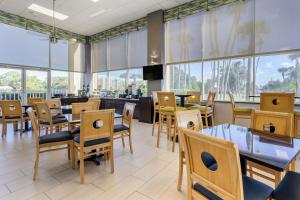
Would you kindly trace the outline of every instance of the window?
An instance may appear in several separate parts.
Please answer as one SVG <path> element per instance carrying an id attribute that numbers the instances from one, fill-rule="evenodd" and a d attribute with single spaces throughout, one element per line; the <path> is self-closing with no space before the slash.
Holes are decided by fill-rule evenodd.
<path id="1" fill-rule="evenodd" d="M 94 89 L 101 90 L 99 91 L 103 90 L 107 90 L 108 88 L 108 72 L 101 72 L 99 73 L 95 73 L 94 76 L 94 80 L 97 82 L 93 83 L 97 85 L 96 86 Z"/>
<path id="2" fill-rule="evenodd" d="M 78 95 L 78 90 L 82 90 L 84 83 L 84 75 L 83 73 L 75 72 L 69 72 L 69 92 L 73 94 Z M 86 87 L 85 89 L 87 89 Z"/>
<path id="3" fill-rule="evenodd" d="M 48 72 L 46 71 L 28 70 L 25 71 L 26 75 L 26 97 L 39 97 L 46 98 L 47 94 L 48 82 Z"/>
<path id="4" fill-rule="evenodd" d="M 128 84 L 135 84 L 136 86 L 136 90 L 139 89 L 141 89 L 141 92 L 144 94 L 146 94 L 147 90 L 145 89 L 147 88 L 146 85 L 147 82 L 143 80 L 143 68 L 135 68 L 137 69 L 132 69 L 128 70 Z"/>
<path id="5" fill-rule="evenodd" d="M 168 88 L 169 88 L 176 93 L 186 93 L 186 91 L 192 91 L 190 90 L 198 91 L 202 91 L 202 80 L 201 76 L 202 72 L 202 64 L 200 63 L 187 63 L 185 64 L 171 65 L 167 67 L 167 82 Z"/>
<path id="6" fill-rule="evenodd" d="M 59 41 L 55 44 L 51 43 L 51 69 L 57 69 L 64 70 L 68 70 L 68 41 L 64 40 L 57 40 Z"/>
<path id="7" fill-rule="evenodd" d="M 0 31 L 1 35 L 0 40 L 0 63 L 13 64 L 17 65 L 30 66 L 44 67 L 49 68 L 49 39 L 48 35 L 35 32 L 0 23 Z"/>
<path id="8" fill-rule="evenodd" d="M 68 92 L 68 82 L 69 78 L 68 72 L 64 71 L 56 71 L 52 70 L 51 73 L 51 96 L 54 96 L 56 94 L 66 95 Z"/>
<path id="9" fill-rule="evenodd" d="M 296 96 L 300 95 L 299 86 L 300 78 L 299 80 L 300 74 L 300 53 L 278 55 L 258 56 L 255 61 L 255 69 L 256 73 L 255 84 L 255 93 L 258 94 L 262 92 L 269 91 L 295 92 Z"/>
<path id="10" fill-rule="evenodd" d="M 116 91 L 120 93 L 124 93 L 125 92 L 125 88 L 127 88 L 126 82 L 127 76 L 127 71 L 125 70 L 121 70 L 123 71 L 110 71 L 109 74 L 109 82 L 110 90 L 112 91 Z"/>
<path id="11" fill-rule="evenodd" d="M 217 93 L 216 99 L 221 100 L 228 100 L 228 92 L 231 92 L 234 96 L 236 100 L 244 100 L 249 99 L 249 95 L 251 94 L 252 85 L 251 83 L 253 79 L 252 74 L 253 69 L 252 67 L 251 58 L 246 58 L 219 60 L 204 62 L 203 67 L 204 94 L 206 97 L 211 90 Z"/>
<path id="12" fill-rule="evenodd" d="M 21 99 L 22 89 L 22 72 L 20 69 L 0 68 L 0 90 L 1 100 L 12 100 Z"/>

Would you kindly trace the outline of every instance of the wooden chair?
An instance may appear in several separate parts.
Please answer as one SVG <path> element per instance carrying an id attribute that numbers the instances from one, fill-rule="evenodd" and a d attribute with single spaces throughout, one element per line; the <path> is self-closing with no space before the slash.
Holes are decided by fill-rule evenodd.
<path id="1" fill-rule="evenodd" d="M 53 130 L 56 126 L 56 130 L 59 131 L 61 130 L 63 126 L 68 126 L 68 120 L 65 118 L 61 118 L 56 116 L 52 116 L 51 113 L 51 111 L 49 107 L 46 102 L 43 102 L 39 103 L 35 103 L 35 109 L 37 113 L 38 120 L 40 128 L 39 130 L 41 130 L 43 128 L 47 129 L 46 130 L 46 134 L 48 134 L 48 129 L 50 129 L 50 132 L 52 135 L 53 131 Z"/>
<path id="2" fill-rule="evenodd" d="M 79 124 L 80 124 L 80 116 L 82 112 L 86 111 L 99 110 L 97 104 L 94 102 L 85 102 L 83 103 L 72 103 L 72 117 L 73 121 L 69 123 L 69 130 L 72 130 L 72 133 L 75 134 L 79 134 L 80 132 L 80 126 L 76 126 Z"/>
<path id="3" fill-rule="evenodd" d="M 35 161 L 34 170 L 33 180 L 36 180 L 38 173 L 39 158 L 41 153 L 60 150 L 67 149 L 70 151 L 71 161 L 72 167 L 74 168 L 73 137 L 69 131 L 65 131 L 59 132 L 53 134 L 41 136 L 39 134 L 39 127 L 37 118 L 34 111 L 32 110 L 28 110 L 27 112 L 31 122 L 33 134 L 35 138 L 36 150 L 36 157 Z M 67 145 L 67 147 L 62 147 L 62 145 Z"/>
<path id="4" fill-rule="evenodd" d="M 19 100 L 4 100 L 6 101 L 1 101 L 0 104 L 2 111 L 2 137 L 5 137 L 7 134 L 7 124 L 9 123 L 13 123 L 14 130 L 15 134 L 17 131 L 18 123 L 20 123 L 20 135 L 24 134 L 23 133 L 23 123 L 27 118 L 28 120 L 27 115 L 23 114 L 21 104 Z"/>
<path id="5" fill-rule="evenodd" d="M 264 184 L 246 176 L 242 176 L 241 173 L 240 161 L 238 149 L 234 143 L 202 134 L 186 129 L 181 129 L 180 131 L 181 137 L 183 141 L 185 152 L 187 171 L 187 191 L 189 200 L 195 199 L 199 200 L 208 199 L 245 200 L 255 199 L 258 200 L 268 199 L 273 191 L 272 188 Z M 215 161 L 214 165 L 209 165 L 206 160 L 207 157 Z"/>
<path id="6" fill-rule="evenodd" d="M 29 105 L 33 105 L 35 103 L 39 103 L 44 101 L 44 99 L 42 98 L 27 98 L 27 104 Z"/>
<path id="7" fill-rule="evenodd" d="M 159 123 L 157 141 L 157 146 L 159 149 L 160 141 L 160 135 L 162 130 L 162 126 L 165 118 L 166 120 L 167 134 L 167 138 L 170 139 L 171 129 L 173 128 L 174 133 L 173 136 L 173 144 L 172 149 L 173 153 L 175 149 L 176 137 L 176 128 L 173 123 L 175 118 L 175 112 L 181 110 L 186 110 L 186 108 L 182 107 L 177 107 L 176 102 L 176 100 L 174 92 L 159 92 L 157 93 L 158 97 L 159 115 Z"/>
<path id="8" fill-rule="evenodd" d="M 132 140 L 132 122 L 134 111 L 136 104 L 126 102 L 124 106 L 122 119 L 122 123 L 120 124 L 115 124 L 114 127 L 114 140 L 122 138 L 122 143 L 124 149 L 125 147 L 125 145 L 124 136 L 128 136 L 130 149 L 131 154 L 133 154 Z"/>
<path id="9" fill-rule="evenodd" d="M 61 106 L 61 99 L 59 98 L 54 98 L 52 99 L 46 99 L 45 102 L 47 104 L 51 111 L 52 116 L 61 115 L 63 114 Z"/>
<path id="10" fill-rule="evenodd" d="M 80 181 L 82 185 L 84 182 L 84 159 L 93 155 L 97 154 L 97 150 L 99 150 L 103 153 L 109 153 L 109 157 L 111 164 L 111 173 L 114 173 L 114 165 L 113 142 L 113 136 L 114 114 L 114 110 L 95 110 L 91 111 L 86 111 L 81 113 L 80 136 L 74 137 L 75 159 L 75 165 L 77 168 L 77 152 L 79 152 L 80 158 Z"/>
<path id="11" fill-rule="evenodd" d="M 175 114 L 176 124 L 177 128 L 184 128 L 196 131 L 202 130 L 203 128 L 201 113 L 199 110 L 187 110 L 185 111 L 176 111 Z M 181 138 L 179 138 L 179 171 L 177 189 L 179 191 L 181 191 L 183 174 L 183 166 L 185 163 L 185 158 L 183 146 Z"/>
<path id="12" fill-rule="evenodd" d="M 295 94 L 293 93 L 281 93 L 267 92 L 265 93 L 261 93 L 260 96 L 260 110 L 268 111 L 279 112 L 294 113 L 294 100 Z"/>
<path id="13" fill-rule="evenodd" d="M 298 132 L 298 124 L 300 120 L 300 111 L 299 110 L 295 110 L 294 115 L 294 137 L 300 137 L 299 133 Z"/>
<path id="14" fill-rule="evenodd" d="M 99 110 L 100 108 L 101 102 L 100 98 L 90 98 L 89 97 L 88 102 L 92 102 L 95 103 L 95 107 L 96 109 L 94 110 Z"/>
<path id="15" fill-rule="evenodd" d="M 191 91 L 187 91 L 187 95 L 192 95 L 188 97 L 187 98 L 186 102 L 185 107 L 189 107 L 191 106 L 198 105 L 200 103 L 201 99 L 201 92 Z"/>
<path id="16" fill-rule="evenodd" d="M 289 113 L 275 112 L 255 110 L 253 110 L 252 115 L 251 128 L 260 131 L 291 137 L 293 136 L 293 114 Z M 281 178 L 281 173 L 277 171 L 258 164 L 250 161 L 248 161 L 248 170 L 251 177 L 253 177 L 253 174 L 263 178 L 272 182 L 275 184 L 275 188 L 280 182 L 282 177 Z M 254 169 L 257 169 L 273 176 L 274 177 L 272 177 L 265 175 Z"/>
<path id="17" fill-rule="evenodd" d="M 188 109 L 195 110 L 200 110 L 201 114 L 205 121 L 205 126 L 207 129 L 208 125 L 208 118 L 211 118 L 212 126 L 214 126 L 214 102 L 216 94 L 215 92 L 209 92 L 207 99 L 206 104 L 205 106 L 200 106 L 198 105 L 189 107 Z"/>
<path id="18" fill-rule="evenodd" d="M 157 92 L 159 91 L 152 91 L 153 108 L 154 109 L 153 112 L 153 121 L 152 132 L 152 136 L 154 136 L 154 132 L 156 124 L 157 124 L 156 120 L 157 116 L 159 113 L 158 99 Z"/>
<path id="19" fill-rule="evenodd" d="M 252 108 L 242 107 L 236 107 L 234 98 L 232 94 L 233 93 L 228 92 L 228 96 L 229 94 L 232 110 L 232 123 L 235 124 L 235 122 L 236 118 L 245 119 L 251 119 L 251 114 L 253 109 Z"/>

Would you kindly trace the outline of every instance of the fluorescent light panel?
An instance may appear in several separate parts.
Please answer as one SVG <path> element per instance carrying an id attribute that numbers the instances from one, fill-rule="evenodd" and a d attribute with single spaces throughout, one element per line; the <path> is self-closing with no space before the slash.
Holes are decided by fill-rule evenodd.
<path id="1" fill-rule="evenodd" d="M 112 9 L 103 9 L 99 11 L 90 15 L 90 17 L 95 17 L 101 14 L 112 11 Z"/>
<path id="2" fill-rule="evenodd" d="M 96 2 L 100 1 L 98 0 L 92 0 L 90 1 Z"/>
<path id="3" fill-rule="evenodd" d="M 53 17 L 53 10 L 51 9 L 46 8 L 39 5 L 32 3 L 34 4 L 32 4 L 27 8 L 29 9 L 40 13 L 48 16 Z M 59 20 L 64 20 L 68 18 L 70 16 L 65 15 L 55 11 L 54 13 L 54 17 Z"/>

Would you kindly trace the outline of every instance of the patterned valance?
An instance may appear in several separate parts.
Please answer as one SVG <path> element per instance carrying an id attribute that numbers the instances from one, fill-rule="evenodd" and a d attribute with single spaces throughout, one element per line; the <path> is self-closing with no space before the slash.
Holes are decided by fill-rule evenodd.
<path id="1" fill-rule="evenodd" d="M 2 23 L 15 26 L 29 30 L 35 31 L 41 33 L 50 34 L 52 31 L 52 26 L 48 25 L 32 20 L 16 15 L 5 12 L 0 10 L 0 23 Z M 58 28 L 56 28 L 56 33 L 59 38 L 68 40 L 75 39 L 79 42 L 87 43 L 86 42 L 86 36 L 78 34 L 68 31 Z"/>

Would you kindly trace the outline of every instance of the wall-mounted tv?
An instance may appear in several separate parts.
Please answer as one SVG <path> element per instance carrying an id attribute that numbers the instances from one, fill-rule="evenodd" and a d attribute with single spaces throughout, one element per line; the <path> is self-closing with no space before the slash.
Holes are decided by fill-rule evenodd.
<path id="1" fill-rule="evenodd" d="M 144 66 L 143 69 L 143 80 L 162 80 L 163 78 L 163 65 L 161 64 L 157 64 L 159 65 L 154 65 Z"/>

